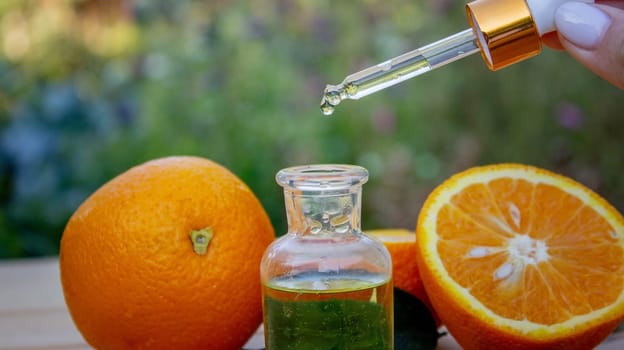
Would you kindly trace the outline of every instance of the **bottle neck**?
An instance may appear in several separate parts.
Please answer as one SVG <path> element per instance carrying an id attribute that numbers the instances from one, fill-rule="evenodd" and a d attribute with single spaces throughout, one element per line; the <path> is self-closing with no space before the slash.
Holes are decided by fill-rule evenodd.
<path id="1" fill-rule="evenodd" d="M 361 211 L 361 186 L 354 186 L 350 188 L 337 191 L 326 192 L 320 191 L 302 191 L 286 189 L 284 191 L 288 224 L 288 232 L 299 235 L 332 236 L 348 235 L 354 232 L 359 232 L 361 227 L 360 215 Z"/>

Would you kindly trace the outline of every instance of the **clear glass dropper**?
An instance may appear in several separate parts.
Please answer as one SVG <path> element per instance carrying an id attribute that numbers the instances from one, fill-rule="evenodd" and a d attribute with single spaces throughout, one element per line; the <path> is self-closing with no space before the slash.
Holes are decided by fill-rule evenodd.
<path id="1" fill-rule="evenodd" d="M 415 50 L 406 53 L 348 76 L 340 85 L 326 85 L 320 108 L 324 115 L 331 115 L 338 104 L 345 99 L 358 99 L 450 63 L 480 51 L 476 38 L 472 29 L 468 29 Z"/>

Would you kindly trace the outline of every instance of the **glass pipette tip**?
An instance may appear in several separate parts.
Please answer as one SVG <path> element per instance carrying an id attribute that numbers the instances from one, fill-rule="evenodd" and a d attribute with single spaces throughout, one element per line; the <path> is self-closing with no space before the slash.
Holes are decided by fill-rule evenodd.
<path id="1" fill-rule="evenodd" d="M 460 32 L 420 48 L 406 53 L 348 76 L 338 85 L 326 85 L 320 107 L 324 115 L 331 115 L 338 104 L 345 99 L 352 99 L 356 100 L 427 72 L 476 53 L 480 50 L 472 28 Z"/>

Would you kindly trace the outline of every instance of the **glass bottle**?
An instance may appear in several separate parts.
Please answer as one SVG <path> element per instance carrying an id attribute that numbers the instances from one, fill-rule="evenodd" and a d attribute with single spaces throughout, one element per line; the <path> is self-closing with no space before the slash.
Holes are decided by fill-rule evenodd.
<path id="1" fill-rule="evenodd" d="M 360 232 L 361 193 L 362 185 L 368 180 L 368 173 L 365 168 L 349 165 L 308 165 L 283 169 L 277 173 L 276 180 L 284 189 L 288 226 L 288 232 L 267 248 L 261 263 L 261 274 L 266 350 L 282 350 L 287 349 L 308 350 L 340 349 L 377 350 L 393 349 L 393 300 L 392 267 L 390 256 L 384 245 Z"/>

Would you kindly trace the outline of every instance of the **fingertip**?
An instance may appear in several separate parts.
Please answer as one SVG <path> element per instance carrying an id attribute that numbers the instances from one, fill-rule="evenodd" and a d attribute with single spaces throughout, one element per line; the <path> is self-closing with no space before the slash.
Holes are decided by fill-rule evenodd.
<path id="1" fill-rule="evenodd" d="M 594 49 L 600 44 L 612 21 L 608 14 L 607 14 L 599 8 L 586 3 L 570 1 L 565 3 L 558 7 L 555 13 L 555 22 L 558 32 L 568 41 L 581 48 L 590 50 Z"/>
<path id="2" fill-rule="evenodd" d="M 621 8 L 598 4 L 591 10 L 585 10 L 591 5 L 581 4 L 575 4 L 571 2 L 561 6 L 557 11 L 556 23 L 560 42 L 568 53 L 596 74 L 620 89 L 624 89 L 624 12 Z"/>

